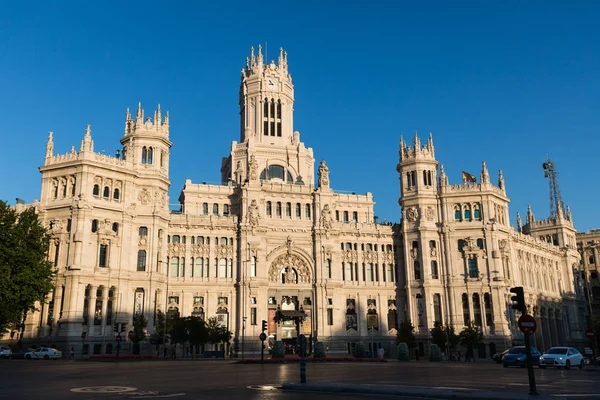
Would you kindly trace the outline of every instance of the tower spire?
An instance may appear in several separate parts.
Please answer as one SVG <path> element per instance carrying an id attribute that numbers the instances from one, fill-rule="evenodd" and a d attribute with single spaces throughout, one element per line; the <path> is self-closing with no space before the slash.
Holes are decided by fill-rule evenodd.
<path id="1" fill-rule="evenodd" d="M 413 141 L 413 145 L 415 153 L 416 154 L 420 149 L 420 140 L 418 136 L 418 131 L 415 131 L 415 135 Z"/>
<path id="2" fill-rule="evenodd" d="M 91 125 L 87 123 L 86 128 L 86 132 L 82 141 L 80 150 L 83 151 L 93 151 L 93 146 L 94 144 L 91 135 Z"/>
<path id="3" fill-rule="evenodd" d="M 527 224 L 531 224 L 535 221 L 535 217 L 532 211 L 531 205 L 528 205 L 528 209 L 526 218 L 526 222 Z"/>
<path id="4" fill-rule="evenodd" d="M 490 182 L 489 173 L 485 161 L 482 161 L 482 170 L 481 174 L 480 179 L 481 184 L 488 183 Z"/>
<path id="5" fill-rule="evenodd" d="M 440 166 L 439 186 L 440 187 L 449 185 L 448 184 L 448 178 L 445 172 L 444 167 L 445 166 L 441 165 Z"/>
<path id="6" fill-rule="evenodd" d="M 428 150 L 432 155 L 434 154 L 434 150 L 433 139 L 432 132 L 430 132 L 427 145 Z"/>
<path id="7" fill-rule="evenodd" d="M 498 183 L 498 187 L 504 191 L 505 191 L 505 184 L 502 170 L 500 168 L 499 172 Z"/>
<path id="8" fill-rule="evenodd" d="M 519 212 L 517 212 L 517 226 L 518 232 L 522 232 L 522 220 Z"/>

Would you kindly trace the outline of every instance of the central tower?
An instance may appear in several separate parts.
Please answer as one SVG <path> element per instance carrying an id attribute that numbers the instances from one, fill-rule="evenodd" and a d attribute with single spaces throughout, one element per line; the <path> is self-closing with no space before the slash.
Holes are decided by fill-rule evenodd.
<path id="1" fill-rule="evenodd" d="M 259 44 L 257 55 L 252 47 L 250 57 L 246 57 L 246 66 L 242 69 L 239 95 L 240 117 L 240 143 L 233 141 L 230 156 L 223 159 L 221 171 L 222 182 L 235 182 L 240 185 L 246 182 L 253 184 L 261 182 L 280 182 L 286 184 L 314 185 L 314 159 L 312 149 L 306 148 L 300 140 L 300 133 L 294 130 L 293 119 L 294 89 L 291 76 L 288 71 L 287 53 L 280 49 L 277 64 L 273 60 L 269 63 L 264 62 L 261 46 Z"/>
<path id="2" fill-rule="evenodd" d="M 252 47 L 250 57 L 246 59 L 246 66 L 242 71 L 242 79 L 239 96 L 241 129 L 240 141 L 243 142 L 254 137 L 258 142 L 268 144 L 286 144 L 291 141 L 293 133 L 293 113 L 294 91 L 291 77 L 288 71 L 287 54 L 280 48 L 277 65 L 273 60 L 268 64 L 264 64 L 261 46 L 259 44 L 257 56 Z"/>

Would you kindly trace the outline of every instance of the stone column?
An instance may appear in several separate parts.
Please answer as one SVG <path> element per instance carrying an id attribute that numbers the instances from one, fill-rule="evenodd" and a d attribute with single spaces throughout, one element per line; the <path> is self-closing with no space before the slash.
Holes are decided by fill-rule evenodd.
<path id="1" fill-rule="evenodd" d="M 94 326 L 94 319 L 96 300 L 96 293 L 97 287 L 95 286 L 90 285 L 89 287 L 88 308 L 88 316 L 87 314 L 88 319 L 87 323 L 88 325 L 88 330 L 90 337 Z"/>
<path id="2" fill-rule="evenodd" d="M 561 345 L 561 343 L 559 340 L 558 336 L 557 325 L 559 321 L 557 317 L 557 310 L 553 308 L 554 309 L 551 309 L 550 329 L 551 337 L 551 344 L 554 346 Z"/>
<path id="3" fill-rule="evenodd" d="M 107 311 L 108 295 L 109 289 L 107 286 L 103 286 L 102 289 L 102 298 L 101 296 L 102 304 L 102 317 L 101 328 L 102 336 L 104 336 L 106 332 Z"/>

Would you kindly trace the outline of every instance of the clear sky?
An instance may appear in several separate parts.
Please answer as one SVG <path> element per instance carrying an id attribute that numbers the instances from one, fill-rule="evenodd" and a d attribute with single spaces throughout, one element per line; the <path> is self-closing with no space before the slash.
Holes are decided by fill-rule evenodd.
<path id="1" fill-rule="evenodd" d="M 38 168 L 43 162 L 48 131 L 55 131 L 55 153 L 66 153 L 73 144 L 78 149 L 87 124 L 91 124 L 96 150 L 114 154 L 123 132 L 126 107 L 135 108 L 139 100 L 150 116 L 158 103 L 171 114 L 171 203 L 175 203 L 185 179 L 219 183 L 221 158 L 228 155 L 231 140 L 239 140 L 238 89 L 240 74 L 251 47 L 268 42 L 268 59 L 276 59 L 279 46 L 286 50 L 295 88 L 295 126 L 306 145 L 314 149 L 316 161 L 327 160 L 333 189 L 374 194 L 379 220 L 399 221 L 398 142 L 401 134 L 410 141 L 417 129 L 424 140 L 433 131 L 437 159 L 443 164 L 452 184 L 460 182 L 462 169 L 479 177 L 482 160 L 486 160 L 494 184 L 498 169 L 503 169 L 509 198 L 511 224 L 516 224 L 516 211 L 524 215 L 530 203 L 537 219 L 546 218 L 549 210 L 548 180 L 543 177 L 542 163 L 549 155 L 557 165 L 563 201 L 571 206 L 576 227 L 581 231 L 600 227 L 598 150 L 600 146 L 600 3 L 591 1 L 451 1 L 318 1 L 246 2 L 162 1 L 66 1 L 2 2 L 0 22 L 0 198 L 14 204 L 16 196 L 30 202 L 39 197 L 41 177 Z"/>

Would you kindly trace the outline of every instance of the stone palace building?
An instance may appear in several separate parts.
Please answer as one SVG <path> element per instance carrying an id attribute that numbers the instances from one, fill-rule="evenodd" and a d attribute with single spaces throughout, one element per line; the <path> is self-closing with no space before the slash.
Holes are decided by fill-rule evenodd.
<path id="1" fill-rule="evenodd" d="M 221 167 L 221 186 L 186 181 L 175 207 L 169 205 L 170 119 L 159 108 L 148 118 L 139 104 L 134 116 L 127 110 L 121 150 L 114 157 L 95 152 L 89 124 L 78 150 L 56 155 L 54 151 L 53 134 L 49 133 L 42 173 L 41 199 L 33 205 L 53 238 L 49 258 L 58 270 L 54 290 L 28 319 L 24 336 L 33 343 L 53 343 L 64 350 L 74 346 L 79 354 L 115 353 L 114 323 L 125 324 L 129 332 L 135 312 L 145 314 L 152 334 L 158 310 L 170 315 L 214 317 L 233 333 L 232 352 L 259 352 L 262 319 L 267 321 L 268 341 L 283 340 L 292 349 L 299 334 L 327 343 L 330 352 L 349 353 L 358 341 L 393 352 L 398 322 L 409 318 L 415 326 L 422 354 L 428 347 L 429 330 L 438 322 L 453 325 L 458 332 L 471 320 L 482 327 L 486 340 L 480 356 L 521 341 L 510 305 L 509 287 L 524 286 L 531 313 L 538 319 L 537 347 L 575 343 L 582 339 L 584 305 L 572 269 L 580 263 L 570 211 L 554 219 L 537 221 L 529 209 L 525 225 L 517 216 L 517 232 L 510 224 L 506 189 L 501 172 L 495 187 L 484 162 L 479 183 L 452 185 L 435 158 L 432 137 L 423 147 L 416 136 L 411 147 L 401 140 L 399 164 L 402 224 L 375 223 L 373 194 L 340 193 L 333 191 L 325 161 L 318 162 L 316 177 L 314 151 L 303 143 L 293 125 L 294 90 L 285 51 L 280 50 L 277 62 L 264 63 L 260 45 L 256 54 L 253 48 L 242 74 L 239 96 L 241 133 Z"/>

